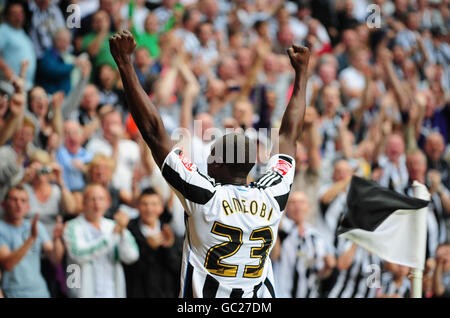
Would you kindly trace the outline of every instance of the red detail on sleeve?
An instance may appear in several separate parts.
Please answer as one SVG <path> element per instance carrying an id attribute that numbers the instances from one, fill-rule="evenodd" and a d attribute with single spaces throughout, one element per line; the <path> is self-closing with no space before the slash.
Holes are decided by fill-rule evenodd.
<path id="1" fill-rule="evenodd" d="M 278 171 L 283 176 L 287 174 L 292 167 L 292 165 L 286 161 L 281 159 L 278 159 L 278 161 L 276 165 L 272 168 L 274 171 Z"/>
<path id="2" fill-rule="evenodd" d="M 182 163 L 188 171 L 192 171 L 194 167 L 194 165 L 190 160 L 190 159 L 185 156 L 183 152 L 180 152 L 180 153 L 179 157 Z"/>

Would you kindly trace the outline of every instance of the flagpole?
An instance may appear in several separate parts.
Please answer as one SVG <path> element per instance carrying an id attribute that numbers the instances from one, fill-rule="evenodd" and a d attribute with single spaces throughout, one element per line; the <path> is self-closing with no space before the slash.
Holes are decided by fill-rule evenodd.
<path id="1" fill-rule="evenodd" d="M 411 293 L 411 297 L 409 298 L 422 298 L 422 283 L 423 271 L 419 269 L 414 268 L 411 270 L 412 282 L 411 286 L 412 288 Z"/>
<path id="2" fill-rule="evenodd" d="M 419 268 L 412 268 L 411 272 L 412 280 L 411 285 L 412 289 L 411 294 L 411 298 L 422 298 L 423 274 L 423 270 Z M 420 210 L 416 213 L 422 213 L 423 217 L 423 222 L 418 226 L 422 229 L 418 231 L 418 235 L 422 236 L 422 242 L 419 243 L 419 245 L 423 245 L 421 247 L 417 246 L 419 255 L 425 255 L 426 243 L 426 235 L 427 231 L 426 218 L 428 211 L 426 206 Z M 429 201 L 430 199 L 430 194 L 425 186 L 417 181 L 414 181 L 412 185 L 413 187 L 413 193 L 416 198 Z M 423 265 L 425 265 L 425 258 L 423 261 Z"/>

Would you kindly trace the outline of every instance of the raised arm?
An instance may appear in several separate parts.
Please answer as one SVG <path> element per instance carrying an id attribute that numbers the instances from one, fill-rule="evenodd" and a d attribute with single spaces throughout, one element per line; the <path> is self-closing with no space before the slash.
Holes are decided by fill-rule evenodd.
<path id="1" fill-rule="evenodd" d="M 310 54 L 309 48 L 293 45 L 287 52 L 289 56 L 291 64 L 295 71 L 295 75 L 293 92 L 289 102 L 283 115 L 279 132 L 278 148 L 280 153 L 286 154 L 291 156 L 295 156 L 296 150 L 296 140 L 300 137 L 303 127 L 306 104 L 306 89 L 308 65 Z"/>
<path id="2" fill-rule="evenodd" d="M 115 60 L 118 67 L 123 84 L 126 100 L 133 118 L 143 137 L 151 150 L 156 163 L 161 168 L 166 157 L 171 150 L 174 144 L 170 137 L 166 131 L 162 120 L 157 109 L 148 96 L 140 84 L 137 76 L 132 65 L 131 56 L 136 46 L 136 43 L 132 35 L 127 29 L 116 34 L 109 39 L 111 53 Z"/>

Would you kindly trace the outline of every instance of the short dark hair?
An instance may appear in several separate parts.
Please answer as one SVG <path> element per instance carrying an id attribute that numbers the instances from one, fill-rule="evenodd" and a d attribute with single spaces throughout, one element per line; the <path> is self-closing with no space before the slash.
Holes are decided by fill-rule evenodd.
<path id="1" fill-rule="evenodd" d="M 24 11 L 25 14 L 27 10 L 26 4 L 24 1 L 20 0 L 10 0 L 8 1 L 7 1 L 3 10 L 3 14 L 5 18 L 8 15 L 11 8 L 12 7 L 16 5 L 18 5 L 22 7 Z"/>
<path id="2" fill-rule="evenodd" d="M 139 195 L 137 199 L 138 203 L 142 198 L 143 196 L 150 195 L 157 195 L 162 201 L 162 199 L 159 193 L 152 187 L 148 187 L 144 189 L 143 189 Z"/>
<path id="3" fill-rule="evenodd" d="M 11 191 L 15 190 L 19 191 L 23 191 L 26 192 L 26 190 L 23 184 L 21 183 L 19 183 L 19 184 L 11 186 L 8 189 L 3 200 L 4 201 L 6 201 L 8 198 Z"/>
<path id="4" fill-rule="evenodd" d="M 192 8 L 188 8 L 190 9 L 186 9 L 183 13 L 182 18 L 182 24 L 184 24 L 188 22 L 191 18 L 193 14 L 196 10 L 197 9 Z"/>

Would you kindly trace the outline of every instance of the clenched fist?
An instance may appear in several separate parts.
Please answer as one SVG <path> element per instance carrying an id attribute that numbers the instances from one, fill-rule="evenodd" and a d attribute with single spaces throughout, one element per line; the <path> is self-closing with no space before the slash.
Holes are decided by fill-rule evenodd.
<path id="1" fill-rule="evenodd" d="M 306 71 L 309 61 L 310 56 L 310 52 L 309 48 L 302 46 L 292 45 L 292 47 L 287 50 L 288 55 L 290 59 L 291 64 L 297 73 L 298 70 L 299 71 Z"/>
<path id="2" fill-rule="evenodd" d="M 122 65 L 125 63 L 131 63 L 131 55 L 134 51 L 136 44 L 135 40 L 132 34 L 127 30 L 123 30 L 114 34 L 109 40 L 110 50 L 112 55 L 118 66 Z"/>

